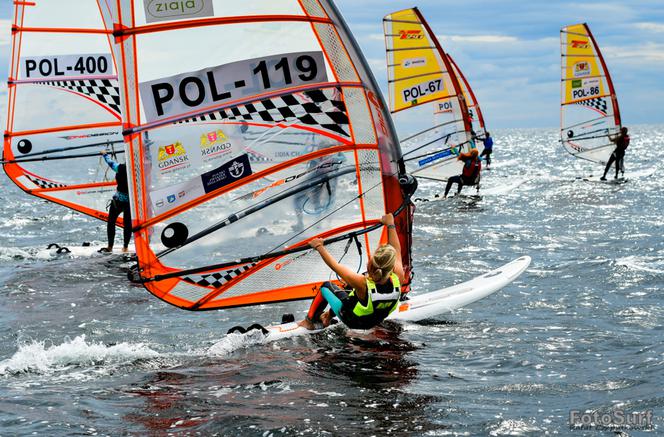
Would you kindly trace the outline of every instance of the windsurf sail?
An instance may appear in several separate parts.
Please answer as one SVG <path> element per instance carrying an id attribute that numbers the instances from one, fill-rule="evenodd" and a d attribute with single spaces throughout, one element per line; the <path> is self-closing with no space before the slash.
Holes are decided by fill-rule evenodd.
<path id="1" fill-rule="evenodd" d="M 404 159 L 409 170 L 413 175 L 438 180 L 446 180 L 450 177 L 461 173 L 462 163 L 456 159 L 460 152 L 469 150 L 476 147 L 471 133 L 472 125 L 464 92 L 451 63 L 436 37 L 418 9 L 412 8 L 388 14 L 383 20 L 386 45 L 390 109 L 393 114 L 425 104 L 435 104 L 436 122 L 434 126 L 402 140 Z"/>
<path id="2" fill-rule="evenodd" d="M 12 181 L 25 192 L 103 220 L 107 219 L 106 205 L 115 190 L 115 175 L 101 158 L 100 152 L 108 148 L 117 161 L 124 162 L 124 147 L 121 132 L 120 102 L 115 62 L 112 54 L 110 32 L 105 26 L 96 0 L 41 0 L 36 2 L 14 1 L 13 12 L 10 69 L 8 80 L 8 111 L 2 162 L 4 170 Z"/>
<path id="3" fill-rule="evenodd" d="M 610 137 L 617 134 L 621 127 L 620 114 L 615 90 L 603 57 L 587 23 L 563 27 L 561 31 L 562 72 L 561 93 L 561 141 L 565 149 L 575 157 L 602 164 L 606 164 L 615 147 Z"/>
<path id="4" fill-rule="evenodd" d="M 388 237 L 378 220 L 387 212 L 395 213 L 405 267 L 410 272 L 410 202 L 398 179 L 406 173 L 396 135 L 373 77 L 343 20 L 331 2 L 323 0 L 257 1 L 248 2 L 228 1 L 167 2 L 153 1 L 110 1 L 118 52 L 125 138 L 133 177 L 130 186 L 138 269 L 142 282 L 151 293 L 171 304 L 190 310 L 206 310 L 310 298 L 322 282 L 335 279 L 318 254 L 306 245 L 314 237 L 324 238 L 331 253 L 341 262 L 365 271 L 368 255 Z"/>

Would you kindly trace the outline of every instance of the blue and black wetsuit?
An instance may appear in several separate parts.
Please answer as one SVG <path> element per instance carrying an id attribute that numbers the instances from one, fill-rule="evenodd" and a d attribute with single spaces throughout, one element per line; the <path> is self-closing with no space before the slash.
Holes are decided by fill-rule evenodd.
<path id="1" fill-rule="evenodd" d="M 397 308 L 401 295 L 401 285 L 397 275 L 392 273 L 389 280 L 383 284 L 378 284 L 369 278 L 366 278 L 367 290 L 366 302 L 361 301 L 354 290 L 344 290 L 330 282 L 326 282 L 322 285 L 311 306 L 307 316 L 310 321 L 319 321 L 321 316 L 328 304 L 339 319 L 347 326 L 352 329 L 369 329 L 379 324 L 392 312 Z"/>
<path id="2" fill-rule="evenodd" d="M 491 162 L 491 157 L 493 145 L 493 140 L 491 136 L 487 135 L 487 137 L 483 139 L 483 142 L 484 148 L 480 156 L 485 156 L 487 166 L 490 166 Z"/>
<path id="3" fill-rule="evenodd" d="M 115 225 L 119 215 L 123 214 L 124 229 L 123 230 L 123 247 L 127 248 L 131 238 L 131 215 L 128 191 L 127 170 L 125 164 L 119 164 L 107 154 L 103 156 L 105 161 L 116 174 L 117 190 L 114 194 L 110 205 L 107 226 L 107 232 L 109 247 L 112 248 L 114 244 L 115 234 Z"/>

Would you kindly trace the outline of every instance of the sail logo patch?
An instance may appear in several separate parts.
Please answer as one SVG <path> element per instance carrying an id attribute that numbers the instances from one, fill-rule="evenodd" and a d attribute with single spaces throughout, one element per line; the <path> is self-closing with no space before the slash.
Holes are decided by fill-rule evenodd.
<path id="1" fill-rule="evenodd" d="M 203 183 L 203 188 L 206 193 L 209 193 L 252 174 L 252 170 L 250 164 L 248 154 L 243 154 L 229 162 L 225 163 L 217 168 L 201 175 L 201 179 Z"/>
<path id="2" fill-rule="evenodd" d="M 574 77 L 582 77 L 589 76 L 591 73 L 590 63 L 583 61 L 581 62 L 577 62 L 574 66 Z"/>
<path id="3" fill-rule="evenodd" d="M 232 144 L 226 134 L 220 129 L 200 135 L 200 142 L 201 154 L 205 162 L 220 158 L 231 153 L 232 149 Z"/>
<path id="4" fill-rule="evenodd" d="M 146 22 L 149 23 L 181 19 L 207 17 L 214 16 L 213 4 L 213 0 L 144 0 L 144 7 Z"/>
<path id="5" fill-rule="evenodd" d="M 402 62 L 402 66 L 405 68 L 413 68 L 418 67 L 425 66 L 427 62 L 425 58 L 408 58 L 410 59 L 406 59 Z"/>
<path id="6" fill-rule="evenodd" d="M 571 47 L 575 49 L 586 49 L 590 46 L 589 45 L 587 40 L 572 40 L 571 43 Z"/>
<path id="7" fill-rule="evenodd" d="M 190 166 L 188 154 L 180 141 L 164 146 L 159 146 L 158 151 L 158 167 L 162 173 L 177 169 L 186 168 Z"/>
<path id="8" fill-rule="evenodd" d="M 423 39 L 423 35 L 421 30 L 400 30 L 399 32 L 399 36 L 401 40 L 414 40 Z"/>
<path id="9" fill-rule="evenodd" d="M 237 179 L 241 177 L 244 173 L 244 164 L 234 160 L 229 169 L 230 175 Z"/>

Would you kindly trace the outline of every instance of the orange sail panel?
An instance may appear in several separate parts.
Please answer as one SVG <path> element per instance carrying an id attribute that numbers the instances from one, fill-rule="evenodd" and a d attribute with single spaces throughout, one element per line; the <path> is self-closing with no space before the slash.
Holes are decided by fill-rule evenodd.
<path id="1" fill-rule="evenodd" d="M 409 171 L 415 176 L 444 181 L 450 177 L 461 173 L 462 163 L 456 159 L 460 152 L 469 150 L 476 147 L 472 133 L 472 124 L 463 88 L 444 50 L 417 8 L 412 8 L 388 14 L 383 20 L 386 45 L 389 94 L 391 112 L 396 113 L 406 110 L 414 111 L 418 106 L 425 104 L 433 104 L 436 115 L 434 126 L 403 139 L 401 143 L 404 153 L 404 160 Z"/>
<path id="2" fill-rule="evenodd" d="M 609 138 L 620 131 L 621 123 L 617 99 L 611 78 L 599 48 L 587 24 L 583 23 L 563 27 L 561 31 L 561 51 L 562 55 L 561 76 L 561 141 L 565 149 L 576 157 L 605 165 L 616 146 Z"/>
<path id="3" fill-rule="evenodd" d="M 369 255 L 387 237 L 378 220 L 387 212 L 396 213 L 405 267 L 410 270 L 409 206 L 398 179 L 404 172 L 400 148 L 389 117 L 372 75 L 339 13 L 330 2 L 317 0 L 201 2 L 203 9 L 162 14 L 146 2 L 114 1 L 110 12 L 115 23 L 116 50 L 120 61 L 120 81 L 129 165 L 134 176 L 130 188 L 140 275 L 148 291 L 169 303 L 193 311 L 311 298 L 323 281 L 336 279 L 317 253 L 308 248 L 307 242 L 316 237 L 326 238 L 330 252 L 343 263 L 363 271 Z"/>
<path id="4" fill-rule="evenodd" d="M 103 220 L 107 219 L 106 205 L 115 190 L 115 175 L 101 157 L 100 152 L 109 149 L 117 161 L 124 161 L 124 147 L 121 132 L 120 100 L 115 62 L 112 53 L 112 42 L 96 0 L 42 0 L 37 2 L 15 2 L 13 7 L 12 38 L 8 93 L 9 99 L 6 130 L 3 152 L 3 168 L 11 180 L 25 192 Z"/>

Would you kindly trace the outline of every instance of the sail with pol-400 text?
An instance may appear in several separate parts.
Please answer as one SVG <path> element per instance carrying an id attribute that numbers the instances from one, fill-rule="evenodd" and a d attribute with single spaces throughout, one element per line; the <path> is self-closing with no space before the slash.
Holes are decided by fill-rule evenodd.
<path id="1" fill-rule="evenodd" d="M 450 177 L 461 173 L 462 163 L 456 159 L 460 153 L 476 147 L 472 134 L 473 129 L 467 101 L 463 94 L 470 95 L 469 88 L 464 90 L 449 59 L 418 9 L 414 8 L 391 13 L 383 19 L 386 45 L 389 94 L 391 111 L 397 116 L 399 112 L 406 110 L 415 111 L 420 105 L 434 105 L 435 121 L 434 126 L 403 139 L 401 143 L 407 168 L 416 176 L 443 181 Z M 471 104 L 476 105 L 474 98 Z"/>
<path id="2" fill-rule="evenodd" d="M 124 147 L 121 132 L 120 100 L 110 32 L 104 22 L 96 0 L 42 0 L 34 2 L 14 2 L 8 92 L 9 99 L 3 155 L 3 167 L 10 179 L 25 192 L 103 220 L 107 219 L 106 205 L 115 190 L 115 175 L 101 158 L 100 152 L 107 148 L 117 161 L 124 161 Z"/>
<path id="3" fill-rule="evenodd" d="M 561 51 L 562 55 L 561 76 L 561 141 L 565 149 L 575 157 L 602 164 L 606 164 L 615 147 L 610 138 L 620 131 L 621 125 L 620 114 L 614 86 L 599 48 L 587 24 L 584 23 L 563 27 L 561 31 Z"/>
<path id="4" fill-rule="evenodd" d="M 197 1 L 198 8 L 164 11 L 167 1 L 114 1 L 110 10 L 115 24 L 126 140 L 131 171 L 130 195 L 135 219 L 135 237 L 141 280 L 150 292 L 173 305 L 194 311 L 311 298 L 321 283 L 335 277 L 307 243 L 314 237 L 324 238 L 331 253 L 345 264 L 364 270 L 370 253 L 387 240 L 379 221 L 385 212 L 395 213 L 406 269 L 410 271 L 410 203 L 399 179 L 406 173 L 390 119 L 371 74 L 344 22 L 331 2 L 322 0 L 256 1 Z"/>

